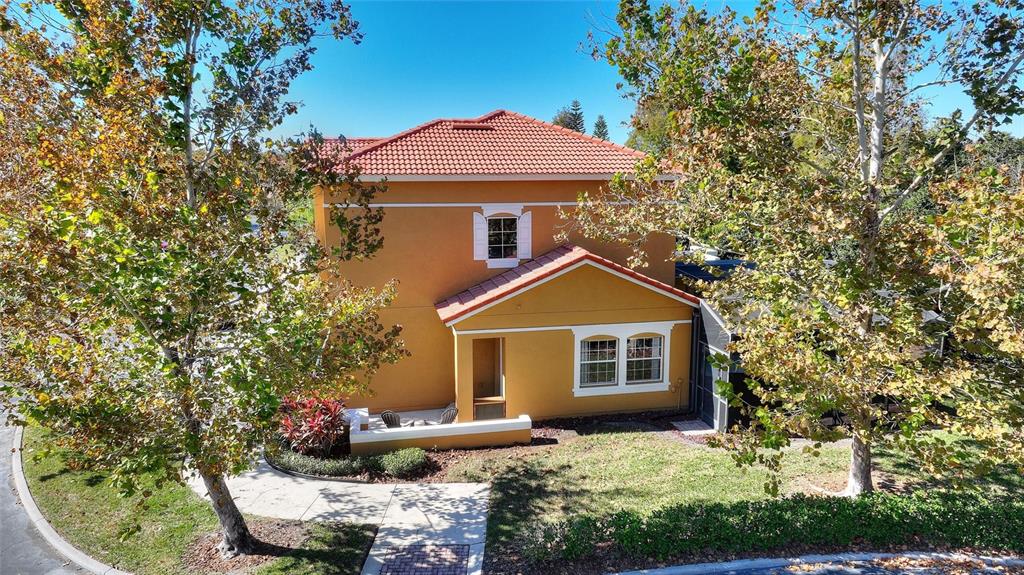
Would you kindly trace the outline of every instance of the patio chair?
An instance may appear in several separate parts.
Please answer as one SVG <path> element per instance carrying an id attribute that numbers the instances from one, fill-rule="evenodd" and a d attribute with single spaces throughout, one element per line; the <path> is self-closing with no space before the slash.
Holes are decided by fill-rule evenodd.
<path id="1" fill-rule="evenodd" d="M 381 412 L 380 417 L 387 428 L 397 428 L 402 427 L 400 415 L 397 413 L 390 410 L 385 410 Z"/>

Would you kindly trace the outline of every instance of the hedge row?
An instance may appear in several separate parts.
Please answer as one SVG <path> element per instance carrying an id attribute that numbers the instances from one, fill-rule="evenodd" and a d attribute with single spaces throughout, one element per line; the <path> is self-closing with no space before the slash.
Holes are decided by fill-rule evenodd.
<path id="1" fill-rule="evenodd" d="M 526 542 L 526 553 L 533 560 L 565 559 L 576 560 L 594 555 L 599 546 L 610 546 L 626 555 L 660 560 L 712 551 L 733 553 L 776 550 L 797 544 L 839 548 L 863 541 L 877 547 L 908 544 L 979 548 L 1020 552 L 1024 550 L 1024 502 L 1005 500 L 991 501 L 976 494 L 920 493 L 908 496 L 874 493 L 857 498 L 794 496 L 780 499 L 729 503 L 691 503 L 669 507 L 645 516 L 625 511 L 604 517 L 583 516 L 533 529 Z"/>
<path id="2" fill-rule="evenodd" d="M 285 448 L 266 452 L 267 459 L 274 465 L 283 469 L 309 475 L 329 477 L 354 477 L 366 474 L 373 475 L 383 475 L 403 479 L 410 479 L 419 475 L 427 469 L 429 462 L 425 451 L 418 448 L 409 448 L 381 455 L 367 456 L 352 456 L 333 458 L 319 458 L 300 454 Z"/>

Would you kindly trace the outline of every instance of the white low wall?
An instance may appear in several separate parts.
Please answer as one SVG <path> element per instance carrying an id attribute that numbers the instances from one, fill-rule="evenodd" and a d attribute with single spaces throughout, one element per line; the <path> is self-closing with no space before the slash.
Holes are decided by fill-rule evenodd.
<path id="1" fill-rule="evenodd" d="M 427 425 L 407 427 L 360 430 L 354 427 L 350 430 L 350 442 L 353 453 L 366 453 L 385 450 L 405 444 L 431 447 L 431 441 L 436 440 L 436 448 L 471 447 L 529 442 L 532 419 L 527 415 L 522 415 L 517 418 L 488 420 L 462 423 Z"/>

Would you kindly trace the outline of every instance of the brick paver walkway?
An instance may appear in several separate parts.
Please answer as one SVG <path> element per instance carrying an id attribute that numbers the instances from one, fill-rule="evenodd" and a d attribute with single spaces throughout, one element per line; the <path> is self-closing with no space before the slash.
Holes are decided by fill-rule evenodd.
<path id="1" fill-rule="evenodd" d="M 391 548 L 380 571 L 380 575 L 465 575 L 467 571 L 470 549 L 470 545 L 416 545 L 398 546 Z"/>

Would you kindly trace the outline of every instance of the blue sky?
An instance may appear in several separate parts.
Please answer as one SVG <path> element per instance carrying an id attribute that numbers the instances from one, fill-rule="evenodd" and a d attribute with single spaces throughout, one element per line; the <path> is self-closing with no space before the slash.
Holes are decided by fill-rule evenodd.
<path id="1" fill-rule="evenodd" d="M 366 38 L 360 45 L 328 39 L 319 42 L 313 70 L 294 83 L 291 96 L 305 105 L 274 133 L 292 136 L 314 125 L 326 136 L 386 136 L 438 117 L 474 117 L 502 107 L 547 120 L 575 98 L 581 101 L 589 131 L 598 114 L 603 114 L 608 122 L 612 141 L 625 142 L 633 106 L 615 86 L 620 80 L 614 68 L 591 57 L 586 43 L 589 30 L 613 25 L 617 2 L 579 0 L 562 2 L 428 2 L 354 1 L 351 8 Z M 945 115 L 958 107 L 969 108 L 968 98 L 953 88 L 925 93 L 933 100 L 933 115 Z M 752 9 L 753 0 L 740 0 L 727 2 L 741 13 Z M 1024 136 L 1024 123 L 1018 121 L 1011 131 Z M 717 10 L 724 0 L 709 0 L 706 5 Z"/>
<path id="2" fill-rule="evenodd" d="M 575 98 L 581 100 L 589 130 L 598 113 L 605 115 L 613 140 L 624 142 L 628 130 L 619 124 L 628 120 L 634 106 L 616 91 L 617 73 L 608 63 L 596 61 L 579 44 L 585 44 L 594 19 L 612 19 L 616 3 L 585 1 L 536 3 L 520 2 L 352 2 L 352 11 L 366 37 L 360 45 L 330 41 L 321 42 L 312 71 L 297 81 L 291 94 L 305 105 L 278 133 L 291 134 L 315 125 L 326 135 L 385 136 L 438 117 L 475 117 L 502 107 L 547 120 Z"/>

